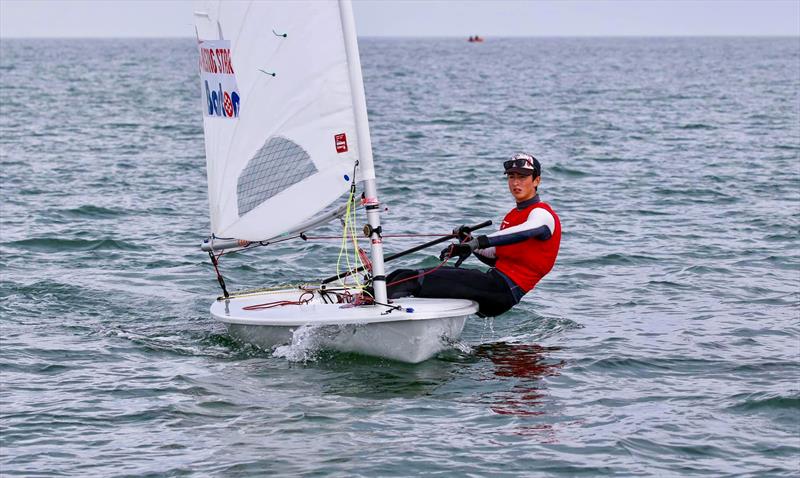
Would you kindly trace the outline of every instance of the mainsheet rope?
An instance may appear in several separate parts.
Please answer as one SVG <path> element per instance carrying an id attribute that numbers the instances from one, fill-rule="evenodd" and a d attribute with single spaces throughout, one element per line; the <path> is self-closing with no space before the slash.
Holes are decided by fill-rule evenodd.
<path id="1" fill-rule="evenodd" d="M 419 274 L 388 283 L 387 287 L 396 285 L 413 279 L 417 279 L 421 277 L 425 276 L 434 272 L 446 264 L 451 258 L 451 252 L 446 257 L 440 264 L 433 268 L 429 270 L 421 272 Z"/>

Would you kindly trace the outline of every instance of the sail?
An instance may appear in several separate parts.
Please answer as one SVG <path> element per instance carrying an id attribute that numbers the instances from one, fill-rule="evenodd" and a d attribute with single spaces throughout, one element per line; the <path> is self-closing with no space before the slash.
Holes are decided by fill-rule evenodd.
<path id="1" fill-rule="evenodd" d="M 204 127 L 211 228 L 216 237 L 257 241 L 281 235 L 304 223 L 326 208 L 348 190 L 360 152 L 355 109 L 364 108 L 363 95 L 353 94 L 352 81 L 362 82 L 359 68 L 355 79 L 349 64 L 339 2 L 333 1 L 196 1 L 194 16 L 199 50 L 200 96 Z M 375 178 L 370 151 L 368 161 L 361 161 L 357 175 L 359 181 Z"/>

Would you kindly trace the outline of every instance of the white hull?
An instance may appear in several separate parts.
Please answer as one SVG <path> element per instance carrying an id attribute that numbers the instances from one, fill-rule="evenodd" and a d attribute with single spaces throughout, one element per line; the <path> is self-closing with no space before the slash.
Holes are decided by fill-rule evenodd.
<path id="1" fill-rule="evenodd" d="M 432 357 L 459 338 L 467 317 L 477 312 L 478 306 L 474 301 L 456 299 L 432 299 L 406 298 L 395 301 L 392 305 L 400 306 L 403 310 L 390 310 L 384 306 L 363 306 L 353 307 L 325 303 L 317 293 L 306 305 L 285 305 L 264 309 L 248 310 L 244 307 L 286 300 L 297 301 L 304 292 L 295 289 L 217 300 L 210 308 L 214 318 L 226 324 L 231 335 L 239 340 L 266 348 L 292 343 L 300 333 L 303 339 L 312 340 L 315 347 L 387 358 L 408 363 L 419 363 Z M 310 298 L 309 292 L 303 298 Z"/>

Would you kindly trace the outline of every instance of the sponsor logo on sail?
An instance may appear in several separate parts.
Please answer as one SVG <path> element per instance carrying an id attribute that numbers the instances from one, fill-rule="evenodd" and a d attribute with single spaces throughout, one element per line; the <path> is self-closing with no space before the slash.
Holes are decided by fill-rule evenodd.
<path id="1" fill-rule="evenodd" d="M 335 134 L 334 136 L 336 152 L 339 153 L 343 153 L 348 151 L 347 139 L 345 133 L 341 133 L 339 134 Z"/>
<path id="2" fill-rule="evenodd" d="M 199 43 L 200 53 L 199 63 L 205 108 L 204 115 L 209 117 L 238 118 L 239 114 L 241 101 L 231 57 L 230 40 L 216 40 L 214 41 L 203 41 Z"/>

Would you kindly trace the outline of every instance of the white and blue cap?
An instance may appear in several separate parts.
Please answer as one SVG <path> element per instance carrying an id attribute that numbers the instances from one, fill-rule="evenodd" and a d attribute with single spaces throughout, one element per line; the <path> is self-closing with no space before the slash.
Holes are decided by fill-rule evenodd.
<path id="1" fill-rule="evenodd" d="M 526 175 L 531 175 L 535 178 L 541 175 L 541 166 L 538 160 L 532 155 L 525 153 L 517 153 L 503 163 L 506 175 L 511 172 Z"/>

